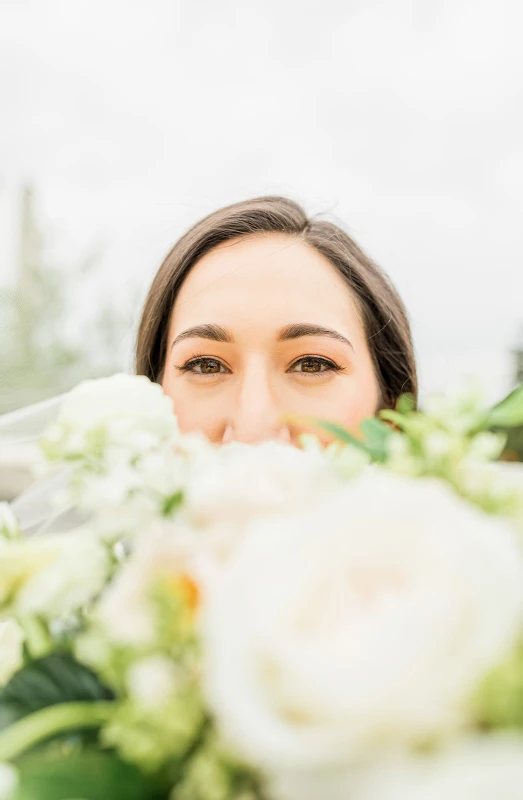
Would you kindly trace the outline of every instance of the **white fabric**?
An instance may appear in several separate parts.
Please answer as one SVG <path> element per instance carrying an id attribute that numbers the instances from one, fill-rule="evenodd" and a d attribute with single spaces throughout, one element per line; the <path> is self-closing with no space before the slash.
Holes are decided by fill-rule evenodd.
<path id="1" fill-rule="evenodd" d="M 66 485 L 68 474 L 67 469 L 60 469 L 56 473 L 36 481 L 11 502 L 11 506 L 18 520 L 23 533 L 27 535 L 41 534 L 47 532 L 64 532 L 75 527 L 85 521 L 72 507 L 57 514 L 52 502 L 53 497 Z M 56 420 L 63 402 L 68 392 L 52 398 L 0 416 L 0 455 L 6 451 L 23 454 L 31 444 L 35 444 L 50 424 Z"/>

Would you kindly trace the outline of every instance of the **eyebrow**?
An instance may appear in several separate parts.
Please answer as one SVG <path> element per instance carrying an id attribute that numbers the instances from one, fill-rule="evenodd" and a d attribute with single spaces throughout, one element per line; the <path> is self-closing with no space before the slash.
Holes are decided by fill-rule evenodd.
<path id="1" fill-rule="evenodd" d="M 307 336 L 322 336 L 335 339 L 349 346 L 353 349 L 352 343 L 342 334 L 331 328 L 315 324 L 307 323 L 294 323 L 283 327 L 278 333 L 277 341 L 287 341 Z M 220 342 L 233 343 L 234 340 L 232 336 L 226 329 L 219 325 L 210 323 L 206 323 L 188 328 L 177 336 L 174 340 L 171 349 L 182 340 L 190 338 L 202 338 Z"/>

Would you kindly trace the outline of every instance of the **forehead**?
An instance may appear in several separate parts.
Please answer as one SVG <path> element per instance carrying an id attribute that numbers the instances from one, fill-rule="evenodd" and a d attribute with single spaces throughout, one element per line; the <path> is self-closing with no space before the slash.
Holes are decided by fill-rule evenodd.
<path id="1" fill-rule="evenodd" d="M 306 243 L 288 235 L 271 233 L 244 237 L 222 243 L 207 253 L 194 265 L 182 285 L 173 310 L 172 329 L 175 333 L 190 325 L 212 322 L 233 326 L 247 320 L 268 325 L 296 321 L 314 322 L 319 324 L 345 326 L 359 319 L 356 302 L 346 282 L 327 258 Z"/>

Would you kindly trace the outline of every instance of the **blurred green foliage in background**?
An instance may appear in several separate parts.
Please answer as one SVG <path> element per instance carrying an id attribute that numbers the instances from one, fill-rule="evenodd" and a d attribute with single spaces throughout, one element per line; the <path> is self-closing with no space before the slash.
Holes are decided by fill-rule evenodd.
<path id="1" fill-rule="evenodd" d="M 98 257 L 91 255 L 65 270 L 50 264 L 46 252 L 46 241 L 37 222 L 31 187 L 23 187 L 16 283 L 11 287 L 0 287 L 0 414 L 47 398 L 65 391 L 82 379 L 101 376 L 124 368 L 122 353 L 122 343 L 131 328 L 128 315 L 113 306 L 107 297 L 96 297 L 96 307 L 87 322 L 81 322 L 81 315 L 75 315 L 75 298 L 81 297 L 82 283 L 97 269 Z"/>

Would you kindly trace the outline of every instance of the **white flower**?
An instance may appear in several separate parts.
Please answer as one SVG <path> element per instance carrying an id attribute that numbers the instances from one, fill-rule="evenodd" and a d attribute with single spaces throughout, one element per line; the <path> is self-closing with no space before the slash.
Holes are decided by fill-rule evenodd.
<path id="1" fill-rule="evenodd" d="M 0 685 L 4 685 L 8 681 L 12 674 L 18 670 L 22 664 L 23 656 L 23 651 L 24 633 L 19 624 L 13 619 L 8 619 L 4 621 L 0 621 Z"/>
<path id="2" fill-rule="evenodd" d="M 326 460 L 320 453 L 306 452 L 294 447 L 274 441 L 269 441 L 258 444 L 248 444 L 233 442 L 213 451 L 205 464 L 199 468 L 187 487 L 187 506 L 191 515 L 196 522 L 207 523 L 222 515 L 228 518 L 236 517 L 244 520 L 259 513 L 265 513 L 291 506 L 295 508 L 301 503 L 308 503 L 311 499 L 311 490 L 316 487 L 315 498 L 325 486 L 332 487 L 333 479 Z"/>
<path id="3" fill-rule="evenodd" d="M 159 447 L 171 446 L 179 439 L 179 430 L 171 399 L 164 394 L 161 386 L 150 381 L 145 376 L 119 374 L 106 378 L 84 381 L 72 390 L 64 400 L 56 423 L 48 428 L 42 440 L 43 450 L 51 462 L 62 460 L 74 462 L 76 469 L 100 467 L 103 463 L 142 455 Z"/>
<path id="4" fill-rule="evenodd" d="M 523 800 L 523 737 L 499 734 L 487 737 L 475 737 L 458 742 L 431 756 L 400 760 L 377 769 L 366 778 L 362 779 L 360 788 L 350 796 L 356 800 Z M 296 795 L 296 800 L 307 800 L 307 794 Z M 322 800 L 332 800 L 326 795 L 322 795 Z"/>
<path id="5" fill-rule="evenodd" d="M 16 538 L 19 534 L 19 526 L 15 515 L 9 503 L 5 502 L 0 502 L 0 537 L 8 539 Z"/>
<path id="6" fill-rule="evenodd" d="M 344 478 L 351 478 L 360 473 L 371 461 L 370 456 L 362 450 L 352 445 L 346 445 L 339 441 L 335 441 L 324 447 L 319 438 L 313 434 L 305 433 L 300 435 L 300 442 L 304 451 L 323 455 L 335 470 L 337 474 Z"/>
<path id="7" fill-rule="evenodd" d="M 473 736 L 448 742 L 441 750 L 419 756 L 399 753 L 356 769 L 302 770 L 277 774 L 270 778 L 270 796 L 275 800 L 375 800 L 523 800 L 523 737 L 512 734 L 497 734 L 489 736 Z"/>
<path id="8" fill-rule="evenodd" d="M 192 575 L 192 561 L 194 549 L 197 539 L 188 531 L 178 531 L 172 523 L 159 522 L 137 539 L 134 550 L 128 561 L 121 569 L 98 604 L 98 616 L 107 636 L 113 642 L 138 647 L 151 645 L 156 639 L 155 617 L 151 604 L 151 596 L 155 585 L 162 578 L 169 580 L 184 575 Z"/>
<path id="9" fill-rule="evenodd" d="M 109 573 L 109 561 L 106 549 L 88 531 L 78 530 L 73 533 L 52 535 L 24 540 L 0 542 L 0 604 L 14 609 L 18 613 L 37 613 L 52 617 L 73 612 L 80 608 L 102 589 Z"/>
<path id="10" fill-rule="evenodd" d="M 461 500 L 445 485 L 433 479 L 413 480 L 375 469 L 347 484 L 315 507 L 282 519 L 263 520 L 252 525 L 206 604 L 205 635 L 208 698 L 226 737 L 245 757 L 270 768 L 322 767 L 337 765 L 392 747 L 421 742 L 446 733 L 467 720 L 467 701 L 484 674 L 511 648 L 522 625 L 523 593 L 522 555 L 512 529 Z"/>
<path id="11" fill-rule="evenodd" d="M 208 535 L 214 537 L 217 549 L 225 556 L 230 552 L 247 523 L 255 518 L 308 507 L 316 502 L 334 486 L 339 486 L 343 484 L 325 454 L 310 450 L 305 452 L 297 448 L 273 441 L 269 441 L 254 445 L 234 442 L 209 452 L 192 471 L 185 489 L 183 513 L 189 524 L 208 529 Z"/>
<path id="12" fill-rule="evenodd" d="M 437 422 L 452 433 L 457 434 L 465 434 L 474 429 L 484 420 L 486 411 L 485 394 L 485 388 L 482 382 L 476 378 L 468 377 L 450 394 L 435 393 L 430 395 L 425 399 L 424 412 L 428 417 Z"/>
<path id="13" fill-rule="evenodd" d="M 15 768 L 10 763 L 0 763 L 0 800 L 15 800 L 16 791 L 18 786 L 18 774 Z"/>
<path id="14" fill-rule="evenodd" d="M 156 710 L 161 709 L 175 692 L 177 687 L 177 674 L 176 665 L 165 656 L 153 655 L 133 663 L 127 674 L 127 683 L 130 695 L 138 705 L 145 709 Z"/>
<path id="15" fill-rule="evenodd" d="M 456 444 L 461 444 L 460 442 L 456 443 L 456 439 L 447 432 L 443 430 L 434 430 L 427 433 L 423 442 L 424 451 L 427 457 L 433 461 L 437 461 L 450 455 L 456 448 Z"/>
<path id="16" fill-rule="evenodd" d="M 100 379 L 86 380 L 73 389 L 66 398 L 61 408 L 58 422 L 70 425 L 80 433 L 101 426 L 111 426 L 119 441 L 124 436 L 140 435 L 140 431 L 164 435 L 177 431 L 177 423 L 173 411 L 172 400 L 164 394 L 161 386 L 148 380 L 145 376 L 128 375 L 123 373 Z M 141 445 L 141 440 L 137 439 L 136 444 Z"/>
<path id="17" fill-rule="evenodd" d="M 501 433 L 496 433 L 488 431 L 483 431 L 472 438 L 469 448 L 468 456 L 483 461 L 491 461 L 497 459 L 501 454 L 506 443 L 506 435 Z"/>

